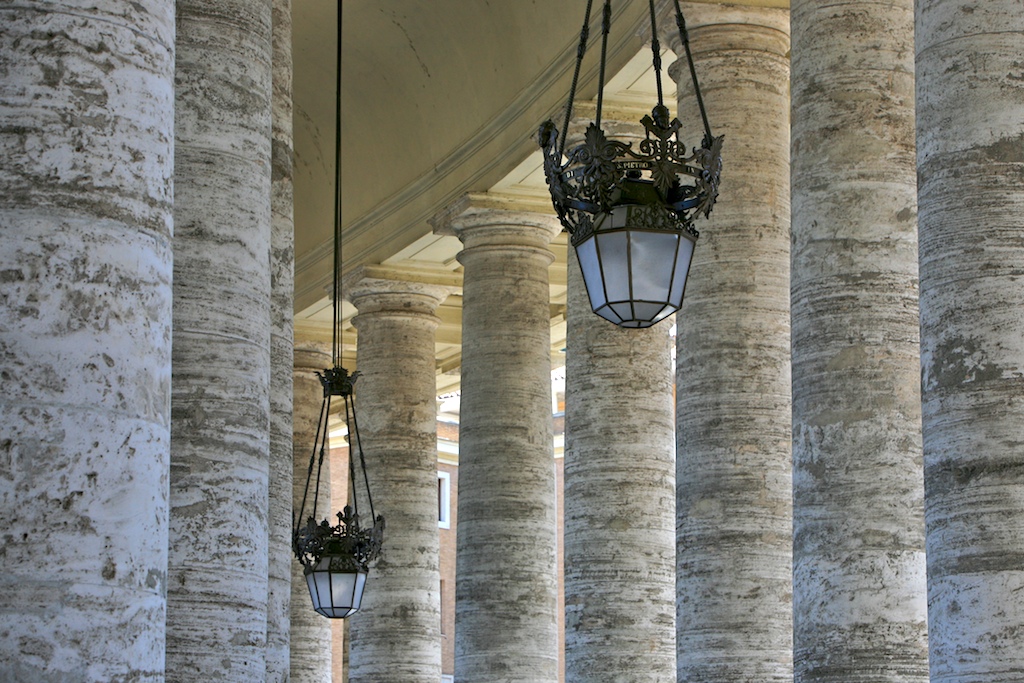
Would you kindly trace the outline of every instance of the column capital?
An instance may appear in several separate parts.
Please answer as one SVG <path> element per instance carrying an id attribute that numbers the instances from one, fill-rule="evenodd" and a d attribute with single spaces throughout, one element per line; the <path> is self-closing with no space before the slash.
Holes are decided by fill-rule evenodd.
<path id="1" fill-rule="evenodd" d="M 492 193 L 470 193 L 463 196 L 435 215 L 430 221 L 436 235 L 456 235 L 467 248 L 475 246 L 517 245 L 527 247 L 546 248 L 552 239 L 561 232 L 562 227 L 547 196 L 517 196 Z"/>
<path id="2" fill-rule="evenodd" d="M 691 50 L 695 52 L 708 50 L 737 49 L 768 52 L 784 56 L 788 55 L 790 47 L 789 9 L 699 2 L 681 2 L 681 7 L 691 42 Z M 684 51 L 676 24 L 674 1 L 662 0 L 657 7 L 658 15 L 657 21 L 659 36 L 663 43 L 685 62 Z M 671 77 L 678 82 L 679 78 L 689 79 L 689 71 L 682 71 L 678 61 L 667 69 Z M 650 39 L 648 28 L 644 37 Z"/>
<path id="3" fill-rule="evenodd" d="M 310 340 L 300 340 L 296 339 L 294 347 L 293 358 L 293 368 L 297 371 L 316 371 L 331 367 L 332 357 L 329 344 Z"/>
<path id="4" fill-rule="evenodd" d="M 399 269 L 386 270 L 379 266 L 363 267 L 359 268 L 344 279 L 345 298 L 357 308 L 360 316 L 370 313 L 379 313 L 383 312 L 434 317 L 434 310 L 456 289 L 454 277 L 451 286 L 442 285 L 416 278 L 413 272 L 408 280 Z"/>

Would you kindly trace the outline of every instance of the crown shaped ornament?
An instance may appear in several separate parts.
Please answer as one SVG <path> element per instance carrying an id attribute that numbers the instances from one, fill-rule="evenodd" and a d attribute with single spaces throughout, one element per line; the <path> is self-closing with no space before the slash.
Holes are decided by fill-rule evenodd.
<path id="1" fill-rule="evenodd" d="M 563 155 L 560 151 L 557 127 L 549 120 L 543 123 L 538 134 L 538 141 L 543 151 L 545 175 L 555 210 L 562 224 L 571 236 L 573 246 L 578 246 L 594 233 L 595 223 L 619 207 L 643 207 L 643 211 L 632 211 L 639 223 L 648 229 L 685 232 L 695 239 L 699 236 L 693 222 L 699 214 L 708 217 L 717 198 L 722 167 L 721 150 L 724 136 L 705 138 L 702 145 L 689 151 L 679 139 L 680 121 L 676 118 L 669 120 L 669 109 L 658 104 L 650 114 L 641 119 L 647 135 L 635 151 L 631 144 L 609 139 L 601 128 L 592 122 L 586 129 L 583 142 Z"/>

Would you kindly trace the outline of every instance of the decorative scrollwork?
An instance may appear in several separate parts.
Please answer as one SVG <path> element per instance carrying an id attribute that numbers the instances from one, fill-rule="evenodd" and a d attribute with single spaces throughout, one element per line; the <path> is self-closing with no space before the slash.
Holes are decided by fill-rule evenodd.
<path id="1" fill-rule="evenodd" d="M 354 389 L 354 383 L 361 374 L 357 371 L 350 374 L 347 369 L 336 365 L 335 367 L 326 369 L 322 372 L 317 371 L 316 374 L 320 380 L 324 393 L 324 397 L 331 396 L 352 396 Z"/>
<path id="2" fill-rule="evenodd" d="M 324 558 L 329 558 L 331 571 L 344 572 L 367 572 L 369 563 L 374 561 L 381 553 L 385 523 L 383 516 L 378 515 L 370 529 L 361 528 L 358 519 L 351 506 L 346 506 L 343 512 L 337 513 L 339 524 L 331 526 L 325 518 L 318 524 L 312 516 L 308 518 L 306 526 L 295 530 L 293 537 L 293 550 L 298 560 L 308 572 Z"/>
<path id="3" fill-rule="evenodd" d="M 576 245 L 594 230 L 594 216 L 611 211 L 615 206 L 625 204 L 648 204 L 661 209 L 657 215 L 674 214 L 674 229 L 685 230 L 696 236 L 692 221 L 699 215 L 708 216 L 717 198 L 722 167 L 721 152 L 723 137 L 705 139 L 703 145 L 688 154 L 685 145 L 678 140 L 680 121 L 670 118 L 667 107 L 659 105 L 641 121 L 647 133 L 635 151 L 630 144 L 608 139 L 602 130 L 593 123 L 586 129 L 583 143 L 569 150 L 563 158 L 559 151 L 558 130 L 550 120 L 540 126 L 538 140 L 543 152 L 545 175 L 556 213 Z M 638 184 L 648 184 L 654 192 L 636 192 Z"/>

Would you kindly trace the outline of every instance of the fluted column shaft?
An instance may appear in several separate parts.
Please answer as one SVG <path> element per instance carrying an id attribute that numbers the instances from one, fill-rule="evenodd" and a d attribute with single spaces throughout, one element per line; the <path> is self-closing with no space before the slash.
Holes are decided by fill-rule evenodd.
<path id="1" fill-rule="evenodd" d="M 560 227 L 554 217 L 494 209 L 471 208 L 457 216 L 450 225 L 465 245 L 458 258 L 464 267 L 458 521 L 456 587 L 455 677 L 459 683 L 551 683 L 557 680 L 555 479 L 552 440 L 549 289 L 547 268 L 554 258 L 547 246 Z"/>
<path id="2" fill-rule="evenodd" d="M 0 279 L 0 585 L 0 681 L 163 681 L 170 401 L 174 2 L 142 0 L 131 9 L 121 3 L 41 2 L 31 0 L 0 6 Z"/>
<path id="3" fill-rule="evenodd" d="M 667 321 L 647 329 L 622 329 L 593 314 L 574 250 L 569 248 L 565 408 L 566 418 L 564 476 L 566 643 L 566 680 L 576 682 L 675 683 L 675 603 L 674 432 L 670 325 Z"/>
<path id="4" fill-rule="evenodd" d="M 917 73 L 923 417 L 928 545 L 930 660 L 932 683 L 1005 683 L 1024 680 L 1024 394 L 1024 283 L 1021 265 L 1024 258 L 1024 14 L 1017 0 L 988 0 L 983 3 L 954 0 L 924 0 L 917 3 Z"/>
<path id="5" fill-rule="evenodd" d="M 289 633 L 291 582 L 291 566 L 294 562 L 291 544 L 293 469 L 292 424 L 293 359 L 294 261 L 292 99 L 292 43 L 291 0 L 272 0 L 272 60 L 271 241 L 270 454 L 268 496 L 268 581 L 266 675 L 267 683 L 286 683 L 289 679 Z"/>
<path id="6" fill-rule="evenodd" d="M 359 311 L 353 322 L 358 332 L 358 366 L 361 374 L 356 385 L 360 432 L 376 512 L 386 519 L 385 543 L 382 557 L 370 570 L 361 613 L 350 624 L 349 683 L 436 683 L 441 677 L 441 657 L 438 534 L 436 392 L 434 333 L 440 320 L 433 313 L 449 291 L 441 287 L 408 282 L 358 277 L 346 284 L 347 297 Z M 361 502 L 360 513 L 369 525 L 369 510 Z"/>
<path id="7" fill-rule="evenodd" d="M 678 672 L 680 681 L 718 683 L 741 681 L 775 682 L 792 681 L 792 524 L 789 246 L 789 18 L 786 10 L 688 3 L 683 6 L 696 69 L 714 135 L 725 135 L 721 195 L 708 221 L 697 222 L 700 230 L 682 309 L 677 315 L 677 586 Z M 682 58 L 668 69 L 678 86 L 679 117 L 690 145 L 699 145 L 704 133 L 687 62 Z M 675 54 L 684 54 L 671 12 L 659 23 Z"/>
<path id="8" fill-rule="evenodd" d="M 307 481 L 311 456 L 320 457 L 319 451 L 313 453 L 324 395 L 323 386 L 316 373 L 332 367 L 332 356 L 328 345 L 303 341 L 296 343 L 294 350 L 293 397 L 293 476 L 292 507 L 295 517 L 299 516 Z M 332 683 L 331 621 L 314 611 L 302 565 L 293 558 L 291 565 L 290 635 L 290 679 L 292 683 Z M 312 508 L 315 496 L 317 500 L 315 515 L 318 522 L 326 519 L 333 524 L 337 523 L 336 512 L 341 506 L 332 500 L 330 482 L 331 465 L 328 448 L 324 456 L 319 489 L 316 488 L 316 461 L 313 465 L 312 478 L 300 524 L 315 513 Z"/>
<path id="9" fill-rule="evenodd" d="M 793 249 L 792 264 L 794 503 L 794 666 L 796 683 L 842 682 L 927 681 L 926 606 L 918 344 L 916 195 L 914 125 L 913 0 L 820 2 L 796 0 L 792 3 L 792 115 Z"/>
<path id="10" fill-rule="evenodd" d="M 167 672 L 170 681 L 222 680 L 248 683 L 264 680 L 268 596 L 267 509 L 269 457 L 271 157 L 271 0 L 234 0 L 214 5 L 202 0 L 180 0 L 178 7 L 175 82 L 175 202 L 173 375 L 172 382 L 170 564 L 168 585 Z"/>

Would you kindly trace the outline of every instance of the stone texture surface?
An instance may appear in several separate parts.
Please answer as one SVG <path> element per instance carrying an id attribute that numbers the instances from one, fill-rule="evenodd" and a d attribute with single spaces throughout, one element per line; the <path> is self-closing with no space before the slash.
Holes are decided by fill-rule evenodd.
<path id="1" fill-rule="evenodd" d="M 602 683 L 613 680 L 622 683 L 676 683 L 675 624 L 675 468 L 670 321 L 642 330 L 624 330 L 593 314 L 574 250 L 569 248 L 565 409 L 564 503 L 565 555 L 565 676 L 567 681 Z"/>
<path id="2" fill-rule="evenodd" d="M 271 0 L 232 0 L 217 3 L 185 0 L 177 4 L 175 141 L 174 323 L 171 448 L 171 502 L 167 634 L 168 681 L 222 680 L 248 683 L 264 679 L 268 596 L 267 511 L 269 447 L 271 100 Z"/>
<path id="3" fill-rule="evenodd" d="M 792 4 L 792 250 L 794 553 L 794 665 L 796 682 L 926 681 L 928 675 L 918 341 L 916 201 L 914 123 L 913 1 L 845 0 L 827 3 L 795 0 Z"/>
<path id="4" fill-rule="evenodd" d="M 436 388 L 434 332 L 440 320 L 433 313 L 450 292 L 442 287 L 357 276 L 346 283 L 346 297 L 359 311 L 353 322 L 358 332 L 358 366 L 361 374 L 356 385 L 356 400 L 361 438 L 375 511 L 387 520 L 383 555 L 370 570 L 361 611 L 351 618 L 348 679 L 350 683 L 437 683 L 441 674 L 440 597 L 437 460 Z M 370 509 L 360 500 L 360 518 L 370 525 Z M 356 491 L 363 490 L 357 460 Z"/>
<path id="5" fill-rule="evenodd" d="M 291 0 L 274 0 L 272 8 L 272 71 L 271 240 L 270 454 L 268 496 L 268 578 L 266 676 L 267 683 L 283 683 L 289 680 L 289 635 L 291 580 L 291 566 L 295 562 L 291 547 L 293 468 L 292 432 L 294 265 L 292 102 L 292 45 Z"/>
<path id="6" fill-rule="evenodd" d="M 458 258 L 464 267 L 461 408 L 456 591 L 455 678 L 458 683 L 552 683 L 558 680 L 556 620 L 556 519 L 552 436 L 548 267 L 554 258 L 547 245 L 561 227 L 553 216 L 483 208 L 467 208 L 447 226 L 436 224 L 436 231 L 454 230 L 465 246 Z"/>
<path id="7" fill-rule="evenodd" d="M 293 510 L 297 517 L 302 504 L 323 401 L 323 387 L 316 373 L 332 366 L 332 359 L 329 345 L 304 340 L 296 343 L 294 351 L 293 398 Z M 290 646 L 290 664 L 291 680 L 295 683 L 332 683 L 331 621 L 314 611 L 301 564 L 294 560 L 291 564 Z M 330 458 L 325 454 L 319 489 L 316 489 L 316 463 L 313 464 L 313 473 L 303 518 L 311 515 L 314 494 L 319 491 L 315 514 L 318 520 L 328 519 L 336 524 L 336 506 L 332 506 L 330 483 Z"/>
<path id="8" fill-rule="evenodd" d="M 676 316 L 677 534 L 678 680 L 723 683 L 738 681 L 779 682 L 792 680 L 792 522 L 790 342 L 789 69 L 789 16 L 785 10 L 687 3 L 683 6 L 696 68 L 714 136 L 725 134 L 721 196 L 708 221 L 698 221 L 699 236 L 681 310 Z M 682 58 L 668 69 L 678 86 L 680 120 L 690 144 L 699 145 L 704 133 L 687 62 Z M 660 23 L 666 42 L 678 56 L 684 53 L 671 11 Z"/>
<path id="9" fill-rule="evenodd" d="M 163 680 L 170 391 L 174 4 L 163 0 L 92 4 L 28 1 L 0 6 L 0 277 L 0 512 L 0 681 L 105 682 Z"/>
<path id="10" fill-rule="evenodd" d="M 1024 352 L 1024 36 L 1024 14 L 1017 0 L 924 0 L 917 3 L 917 85 L 923 413 L 928 552 L 931 679 L 933 683 L 1006 683 L 1024 680 Z"/>

